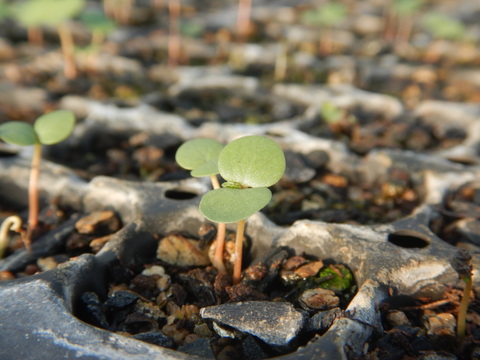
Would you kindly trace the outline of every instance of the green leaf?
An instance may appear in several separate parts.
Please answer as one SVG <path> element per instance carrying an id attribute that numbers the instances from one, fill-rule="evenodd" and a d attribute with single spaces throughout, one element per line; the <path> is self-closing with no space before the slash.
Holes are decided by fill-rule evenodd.
<path id="1" fill-rule="evenodd" d="M 191 171 L 191 175 L 194 177 L 200 177 L 213 175 L 218 174 L 218 158 L 215 158 L 200 165 Z"/>
<path id="2" fill-rule="evenodd" d="M 30 124 L 22 122 L 16 121 L 12 121 L 0 125 L 0 139 L 8 143 L 18 145 L 24 146 L 31 145 L 35 144 L 36 140 L 36 136 L 33 128 Z"/>
<path id="3" fill-rule="evenodd" d="M 427 13 L 422 19 L 422 24 L 434 37 L 444 39 L 456 40 L 460 39 L 465 36 L 466 32 L 466 28 L 464 24 L 458 20 L 453 18 L 448 15 L 441 13 Z"/>
<path id="4" fill-rule="evenodd" d="M 78 13 L 84 6 L 86 0 L 24 0 L 15 5 L 12 12 L 19 22 L 26 27 L 31 27 L 45 25 L 53 25 L 55 26 L 71 18 Z"/>
<path id="5" fill-rule="evenodd" d="M 191 175 L 195 177 L 200 177 L 218 174 L 218 167 L 217 163 L 218 157 L 223 147 L 223 145 L 212 139 L 194 139 L 186 142 L 179 147 L 176 153 L 175 158 L 178 164 L 185 169 L 192 170 Z"/>
<path id="6" fill-rule="evenodd" d="M 63 110 L 57 110 L 44 115 L 37 119 L 34 124 L 34 128 L 40 143 L 42 144 L 49 145 L 57 143 L 65 139 L 72 133 L 75 123 L 75 119 L 74 115 L 71 111 Z"/>
<path id="7" fill-rule="evenodd" d="M 285 158 L 283 152 L 277 144 L 272 140 L 262 136 L 247 136 L 238 139 L 226 145 L 219 155 L 218 164 L 219 170 L 221 175 L 225 180 L 239 183 L 245 186 L 257 188 L 270 186 L 276 183 L 282 176 L 285 170 Z"/>
<path id="8" fill-rule="evenodd" d="M 204 195 L 199 205 L 200 211 L 206 218 L 214 222 L 223 223 L 227 223 L 236 222 L 247 218 L 266 206 L 272 197 L 272 192 L 267 188 L 264 187 L 260 188 L 237 189 L 227 188 L 222 188 L 211 191 Z"/>
<path id="9" fill-rule="evenodd" d="M 337 24 L 341 22 L 346 17 L 347 13 L 347 9 L 345 5 L 341 3 L 328 3 L 316 9 L 310 10 L 305 11 L 301 16 L 301 20 L 304 24 L 312 26 L 332 26 Z"/>
<path id="10" fill-rule="evenodd" d="M 79 20 L 83 23 L 92 31 L 98 31 L 105 35 L 111 32 L 117 28 L 117 24 L 112 20 L 105 15 L 103 11 L 99 8 L 90 8 L 92 9 L 87 9 L 79 16 Z"/>
<path id="11" fill-rule="evenodd" d="M 420 9 L 423 4 L 423 0 L 394 0 L 392 5 L 393 5 L 394 10 L 397 14 L 401 16 L 405 16 L 413 14 L 420 10 Z"/>

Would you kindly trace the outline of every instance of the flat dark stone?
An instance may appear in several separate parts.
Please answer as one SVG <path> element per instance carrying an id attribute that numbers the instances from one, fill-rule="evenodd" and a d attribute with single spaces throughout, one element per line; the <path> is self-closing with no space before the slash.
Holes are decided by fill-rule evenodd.
<path id="1" fill-rule="evenodd" d="M 246 302 L 231 303 L 208 307 L 201 309 L 200 314 L 204 319 L 211 319 L 222 325 L 226 325 L 241 331 L 255 336 L 267 343 L 273 345 L 286 345 L 297 336 L 304 324 L 304 318 L 303 314 L 295 309 L 290 303 L 286 303 L 265 301 L 250 301 Z"/>

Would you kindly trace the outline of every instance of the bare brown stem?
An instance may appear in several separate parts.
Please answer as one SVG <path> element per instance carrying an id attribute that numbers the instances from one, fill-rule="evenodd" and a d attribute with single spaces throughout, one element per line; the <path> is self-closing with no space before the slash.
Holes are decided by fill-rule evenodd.
<path id="1" fill-rule="evenodd" d="M 234 262 L 233 281 L 234 284 L 238 284 L 241 279 L 242 264 L 243 254 L 243 245 L 245 226 L 245 220 L 240 220 L 237 225 L 237 228 L 235 244 L 235 258 Z"/>
<path id="2" fill-rule="evenodd" d="M 239 0 L 238 8 L 237 23 L 237 34 L 239 42 L 243 42 L 247 37 L 249 33 L 250 29 L 250 17 L 252 2 L 252 0 Z"/>
<path id="3" fill-rule="evenodd" d="M 27 29 L 27 32 L 28 40 L 30 44 L 34 44 L 39 46 L 43 46 L 44 42 L 43 38 L 43 34 L 41 28 L 37 26 L 32 26 Z"/>
<path id="4" fill-rule="evenodd" d="M 31 170 L 29 184 L 29 192 L 28 190 L 29 198 L 28 225 L 26 237 L 24 239 L 25 245 L 28 251 L 30 251 L 31 242 L 32 238 L 32 232 L 36 229 L 38 225 L 39 203 L 38 184 L 39 180 L 41 157 L 41 145 L 38 141 L 34 145 L 34 149 L 31 166 Z"/>
<path id="5" fill-rule="evenodd" d="M 472 278 L 464 278 L 465 286 L 463 296 L 460 305 L 457 321 L 457 337 L 462 341 L 464 340 L 465 336 L 466 322 L 466 318 L 468 307 L 470 300 L 470 296 L 472 289 L 473 283 Z"/>
<path id="6" fill-rule="evenodd" d="M 74 43 L 72 34 L 66 23 L 62 23 L 58 28 L 63 56 L 64 58 L 64 74 L 67 79 L 75 79 L 77 75 L 77 70 L 74 57 Z"/>
<path id="7" fill-rule="evenodd" d="M 169 0 L 169 26 L 168 49 L 168 64 L 171 66 L 175 66 L 179 65 L 181 48 L 180 44 L 179 23 L 180 14 L 181 10 L 180 0 Z"/>

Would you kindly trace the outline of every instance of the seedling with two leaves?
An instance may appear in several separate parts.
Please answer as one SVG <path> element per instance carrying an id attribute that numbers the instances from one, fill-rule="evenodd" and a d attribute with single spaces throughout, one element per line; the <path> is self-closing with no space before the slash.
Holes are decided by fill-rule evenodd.
<path id="1" fill-rule="evenodd" d="M 190 141 L 181 146 L 177 152 L 176 159 L 183 168 L 192 169 L 192 176 L 211 176 L 212 182 L 217 181 L 216 174 L 220 174 L 222 178 L 226 180 L 221 187 L 214 183 L 213 190 L 204 195 L 199 205 L 200 211 L 206 218 L 224 227 L 226 223 L 237 223 L 233 277 L 233 282 L 238 283 L 241 278 L 242 255 L 245 224 L 246 219 L 267 205 L 271 199 L 272 194 L 268 187 L 274 185 L 282 176 L 285 170 L 285 158 L 283 152 L 277 144 L 272 140 L 262 136 L 246 136 L 233 141 L 224 147 L 216 141 L 207 139 L 199 139 Z M 223 268 L 223 253 L 224 229 L 221 242 L 217 241 L 214 266 Z"/>
<path id="2" fill-rule="evenodd" d="M 24 122 L 16 121 L 7 122 L 0 125 L 0 139 L 11 144 L 23 146 L 34 146 L 33 155 L 31 165 L 29 187 L 29 202 L 28 225 L 26 234 L 23 238 L 27 249 L 30 249 L 32 233 L 38 225 L 39 202 L 38 185 L 40 171 L 41 153 L 41 146 L 55 144 L 65 139 L 72 133 L 75 123 L 75 118 L 72 112 L 65 110 L 57 110 L 39 117 L 33 125 Z M 17 221 L 7 218 L 5 222 L 13 222 L 19 228 Z M 0 238 L 0 243 L 4 242 Z"/>
<path id="3" fill-rule="evenodd" d="M 273 140 L 260 136 L 247 136 L 238 139 L 226 145 L 220 153 L 218 159 L 218 167 L 220 175 L 227 181 L 219 189 L 215 189 L 205 194 L 199 205 L 200 211 L 207 219 L 219 223 L 230 223 L 237 222 L 237 228 L 235 246 L 235 255 L 233 275 L 233 283 L 240 283 L 241 275 L 242 257 L 245 221 L 249 217 L 264 207 L 270 202 L 272 194 L 268 187 L 274 185 L 282 176 L 285 170 L 285 158 L 282 150 Z"/>

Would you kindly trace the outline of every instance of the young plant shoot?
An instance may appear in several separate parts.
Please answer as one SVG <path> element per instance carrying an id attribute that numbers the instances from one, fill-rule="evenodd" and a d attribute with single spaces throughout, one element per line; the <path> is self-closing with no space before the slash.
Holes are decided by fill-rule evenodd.
<path id="1" fill-rule="evenodd" d="M 27 249 L 30 250 L 32 232 L 38 225 L 39 202 L 38 187 L 38 183 L 40 171 L 41 151 L 41 145 L 50 145 L 55 144 L 65 139 L 72 133 L 75 122 L 75 118 L 72 112 L 65 110 L 58 110 L 44 115 L 38 118 L 33 125 L 18 121 L 11 121 L 0 125 L 0 139 L 8 143 L 16 145 L 25 146 L 33 145 L 34 149 L 31 166 L 29 186 L 29 203 L 28 224 L 26 236 L 24 240 Z"/>
<path id="2" fill-rule="evenodd" d="M 235 284 L 239 283 L 241 278 L 242 257 L 245 220 L 268 204 L 271 199 L 272 194 L 268 187 L 274 185 L 283 175 L 286 165 L 283 152 L 273 140 L 260 136 L 247 136 L 238 139 L 226 145 L 220 153 L 218 159 L 218 167 L 220 174 L 226 181 L 221 188 L 213 190 L 204 195 L 200 203 L 200 211 L 209 220 L 219 223 L 229 223 L 238 222 L 236 235 L 233 280 Z"/>
<path id="3" fill-rule="evenodd" d="M 218 157 L 224 145 L 212 139 L 195 139 L 186 142 L 179 147 L 175 155 L 177 163 L 182 167 L 191 171 L 192 177 L 198 177 L 209 176 L 211 180 L 214 189 L 221 188 L 216 176 L 219 172 L 218 165 Z M 226 273 L 223 261 L 223 256 L 226 228 L 225 224 L 220 222 L 218 226 L 215 253 L 212 260 L 214 266 L 220 273 Z"/>
<path id="4" fill-rule="evenodd" d="M 29 33 L 33 30 L 37 30 L 44 26 L 52 26 L 56 27 L 59 35 L 64 61 L 64 73 L 67 79 L 74 79 L 77 74 L 77 70 L 74 59 L 74 45 L 73 36 L 67 22 L 80 12 L 85 5 L 85 0 L 71 0 L 67 1 L 51 0 L 25 0 L 12 3 L 11 13 L 17 21 L 28 29 Z"/>

